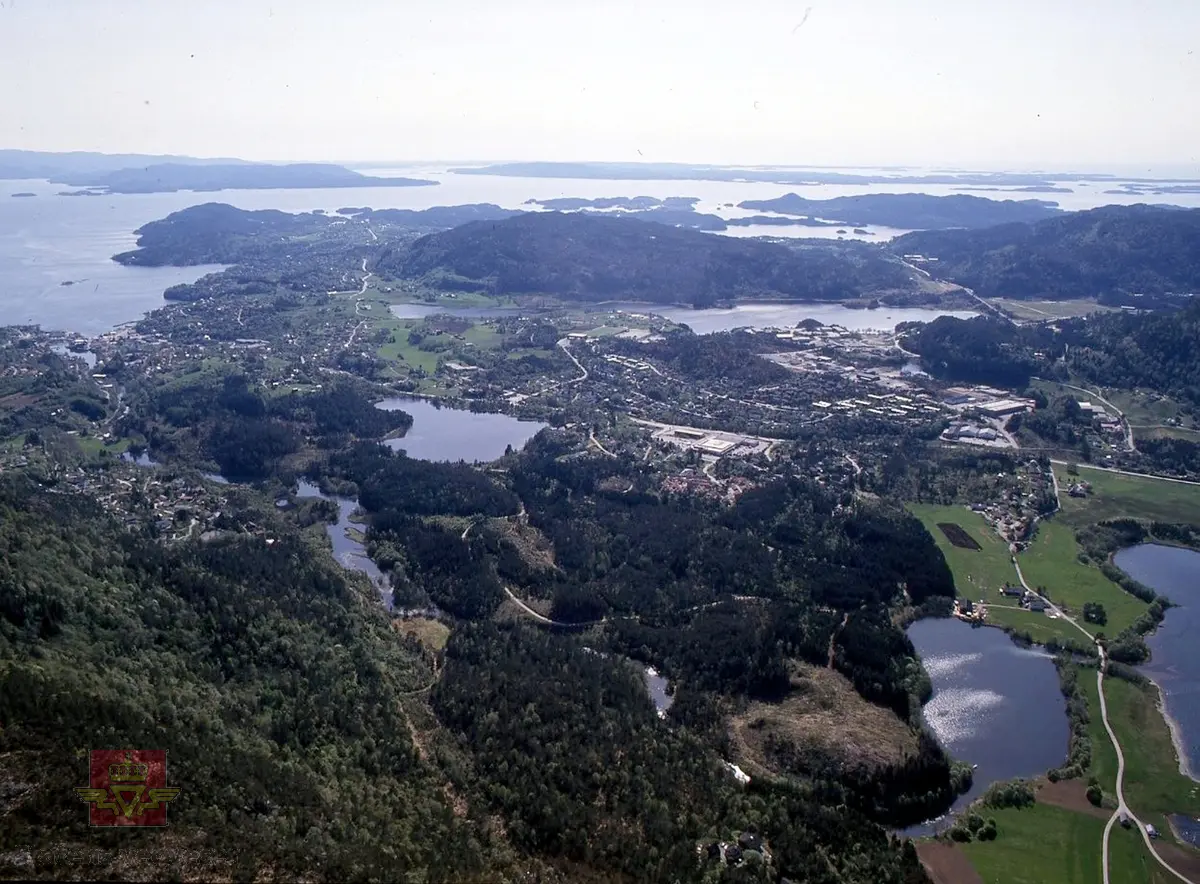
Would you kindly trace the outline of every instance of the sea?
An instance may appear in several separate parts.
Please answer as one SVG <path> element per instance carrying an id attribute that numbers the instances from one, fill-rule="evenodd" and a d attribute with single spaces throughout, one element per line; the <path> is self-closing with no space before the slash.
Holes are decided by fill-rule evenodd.
<path id="1" fill-rule="evenodd" d="M 736 207 L 744 199 L 770 199 L 794 191 L 810 198 L 893 192 L 922 192 L 939 195 L 968 192 L 993 198 L 1033 198 L 1054 200 L 1067 209 L 1082 209 L 1110 203 L 1157 202 L 1200 207 L 1200 194 L 1149 196 L 1104 193 L 1117 187 L 1113 179 L 1065 184 L 1072 193 L 1034 194 L 998 191 L 960 191 L 949 185 L 783 185 L 754 182 L 532 178 L 456 174 L 448 164 L 413 164 L 366 171 L 370 174 L 426 178 L 439 182 L 433 187 L 248 190 L 88 196 L 60 196 L 65 186 L 41 180 L 0 180 L 0 324 L 30 324 L 94 335 L 135 320 L 164 303 L 161 294 L 169 286 L 192 281 L 221 267 L 155 268 L 124 267 L 111 261 L 111 255 L 135 247 L 137 227 L 181 209 L 206 202 L 221 202 L 247 209 L 271 208 L 294 212 L 337 209 L 348 206 L 419 209 L 442 205 L 488 202 L 509 208 L 533 208 L 526 201 L 558 197 L 681 196 L 698 198 L 697 211 L 735 218 L 758 213 Z M 731 228 L 727 235 L 838 237 L 837 229 L 795 227 Z M 869 226 L 862 235 L 846 227 L 845 237 L 881 242 L 906 231 Z M 34 197 L 12 196 L 27 191 Z"/>

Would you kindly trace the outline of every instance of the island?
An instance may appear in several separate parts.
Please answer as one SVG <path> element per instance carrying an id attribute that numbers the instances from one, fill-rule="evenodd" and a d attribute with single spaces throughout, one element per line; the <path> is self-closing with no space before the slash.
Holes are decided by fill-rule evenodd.
<path id="1" fill-rule="evenodd" d="M 187 190 L 201 192 L 231 189 L 329 188 L 435 186 L 436 181 L 398 177 L 379 177 L 367 176 L 340 166 L 325 164 L 203 164 L 162 163 L 102 172 L 85 172 L 54 176 L 51 181 L 89 189 L 75 192 L 68 195 L 154 193 Z"/>
<path id="2" fill-rule="evenodd" d="M 30 198 L 38 196 L 33 192 L 24 191 L 22 192 L 15 192 L 11 194 L 12 197 L 17 198 Z"/>
<path id="3" fill-rule="evenodd" d="M 997 200 L 966 195 L 936 196 L 918 193 L 904 194 L 871 194 L 823 199 L 807 199 L 793 192 L 774 199 L 742 201 L 738 207 L 781 214 L 839 221 L 848 226 L 880 225 L 905 230 L 959 228 L 984 228 L 1007 223 L 1037 221 L 1062 214 L 1056 203 L 1039 200 Z"/>

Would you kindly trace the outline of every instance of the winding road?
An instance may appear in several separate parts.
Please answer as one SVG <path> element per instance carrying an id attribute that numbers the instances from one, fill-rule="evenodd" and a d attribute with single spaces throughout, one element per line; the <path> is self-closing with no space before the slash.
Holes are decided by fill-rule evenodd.
<path id="1" fill-rule="evenodd" d="M 1104 884 L 1110 884 L 1109 859 L 1109 841 L 1112 828 L 1124 815 L 1138 828 L 1149 853 L 1165 870 L 1187 884 L 1195 884 L 1167 863 L 1157 851 L 1144 825 L 1126 804 L 1123 792 L 1123 784 L 1125 769 L 1124 755 L 1118 739 L 1109 721 L 1103 683 L 1107 669 L 1108 659 L 1105 647 L 1100 643 L 1081 625 L 1050 600 L 1033 589 L 1025 579 L 1015 554 L 1011 560 L 1022 586 L 1030 593 L 1043 600 L 1051 613 L 1072 625 L 1088 637 L 1088 641 L 1095 644 L 1100 658 L 1100 663 L 1097 673 L 1097 687 L 1103 724 L 1115 751 L 1118 763 L 1115 786 L 1118 806 L 1109 819 L 1104 830 L 1102 844 L 1102 867 Z M 1054 476 L 1055 501 L 1059 502 L 1059 485 Z"/>

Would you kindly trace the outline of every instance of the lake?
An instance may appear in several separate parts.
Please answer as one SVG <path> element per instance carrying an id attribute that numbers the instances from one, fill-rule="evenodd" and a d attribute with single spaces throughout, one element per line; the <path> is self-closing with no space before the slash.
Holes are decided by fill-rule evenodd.
<path id="1" fill-rule="evenodd" d="M 1170 608 L 1155 633 L 1147 638 L 1152 660 L 1140 670 L 1156 682 L 1164 692 L 1166 709 L 1175 723 L 1178 741 L 1182 743 L 1183 769 L 1194 772 L 1200 770 L 1200 647 L 1195 639 L 1200 633 L 1200 553 L 1193 550 L 1148 543 L 1127 548 L 1114 554 L 1114 563 L 1133 578 L 1171 599 L 1178 607 Z"/>
<path id="2" fill-rule="evenodd" d="M 413 425 L 403 437 L 389 439 L 384 443 L 394 450 L 405 450 L 410 457 L 432 461 L 488 462 L 503 456 L 508 446 L 518 450 L 539 431 L 549 425 L 536 421 L 522 420 L 500 413 L 479 413 L 436 405 L 428 400 L 409 398 L 393 398 L 380 401 L 376 406 L 385 410 L 403 410 L 413 416 Z"/>
<path id="3" fill-rule="evenodd" d="M 605 309 L 616 309 L 660 315 L 674 323 L 687 324 L 697 335 L 742 328 L 791 328 L 804 319 L 813 319 L 825 325 L 838 325 L 853 331 L 892 330 L 901 322 L 929 322 L 941 316 L 968 318 L 978 315 L 969 311 L 953 311 L 923 308 L 904 308 L 882 307 L 873 310 L 849 308 L 838 304 L 777 302 L 746 302 L 727 308 L 695 308 L 651 305 L 640 303 L 624 303 L 605 305 Z"/>
<path id="4" fill-rule="evenodd" d="M 1070 731 L 1052 657 L 1042 651 L 1017 647 L 1003 630 L 985 627 L 975 628 L 955 618 L 918 620 L 907 631 L 933 682 L 933 696 L 924 709 L 926 724 L 953 758 L 977 765 L 971 790 L 956 801 L 954 810 L 961 810 L 995 781 L 1037 776 L 1065 762 Z"/>
<path id="5" fill-rule="evenodd" d="M 976 312 L 917 308 L 880 307 L 876 309 L 854 309 L 833 303 L 746 302 L 727 308 L 695 308 L 635 302 L 604 302 L 596 304 L 578 304 L 584 311 L 602 313 L 616 311 L 658 315 L 672 322 L 687 325 L 697 334 L 707 334 L 741 328 L 791 328 L 804 319 L 814 319 L 826 325 L 838 325 L 853 331 L 892 330 L 901 322 L 929 322 L 941 316 L 968 318 L 976 316 Z M 538 314 L 538 310 L 507 307 L 469 307 L 459 308 L 410 303 L 390 306 L 390 310 L 397 318 L 414 319 L 440 314 L 473 318 L 490 318 Z"/>

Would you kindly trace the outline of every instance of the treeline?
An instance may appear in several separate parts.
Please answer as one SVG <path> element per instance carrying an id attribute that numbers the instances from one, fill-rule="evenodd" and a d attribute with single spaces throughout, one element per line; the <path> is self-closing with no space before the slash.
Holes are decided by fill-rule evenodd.
<path id="1" fill-rule="evenodd" d="M 348 480 L 358 485 L 359 504 L 378 520 L 407 515 L 502 516 L 515 514 L 519 507 L 518 497 L 477 469 L 464 463 L 434 462 L 415 459 L 375 442 L 361 441 L 331 455 L 324 470 L 334 477 Z"/>
<path id="2" fill-rule="evenodd" d="M 944 316 L 923 324 L 904 324 L 900 329 L 902 346 L 921 355 L 922 366 L 936 377 L 945 380 L 987 384 L 1012 388 L 1024 388 L 1043 363 L 1061 352 L 1061 344 L 1050 330 L 1042 327 L 1021 327 L 984 316 L 964 320 L 953 317 Z"/>
<path id="3" fill-rule="evenodd" d="M 766 756 L 780 769 L 788 774 L 818 783 L 826 790 L 824 798 L 834 804 L 845 804 L 876 820 L 892 826 L 916 825 L 940 814 L 972 785 L 973 775 L 970 765 L 950 761 L 933 736 L 921 729 L 918 736 L 918 752 L 906 756 L 898 763 L 881 767 L 847 764 L 845 758 L 814 745 L 799 745 L 785 738 L 770 733 L 766 740 Z"/>
<path id="4" fill-rule="evenodd" d="M 143 434 L 154 451 L 179 452 L 181 446 L 196 447 L 195 455 L 215 462 L 224 476 L 255 481 L 273 475 L 283 458 L 299 450 L 309 437 L 321 448 L 338 448 L 356 438 L 378 438 L 390 432 L 410 427 L 413 419 L 406 412 L 376 409 L 369 389 L 354 382 L 339 382 L 321 390 L 272 397 L 243 374 L 233 374 L 217 380 L 207 376 L 192 384 L 152 388 L 144 399 L 136 400 L 124 423 L 126 430 Z"/>
<path id="5" fill-rule="evenodd" d="M 146 877 L 160 880 L 199 873 L 203 877 L 311 876 L 328 880 L 391 879 L 399 868 L 451 879 L 493 877 L 501 869 L 480 817 L 457 818 L 441 791 L 442 777 L 418 756 L 397 698 L 431 678 L 421 650 L 393 632 L 333 561 L 312 554 L 308 543 L 281 523 L 272 525 L 273 545 L 249 536 L 167 547 L 122 529 L 85 497 L 42 490 L 9 478 L 0 487 L 0 747 L 25 789 L 0 822 L 0 841 L 30 852 L 41 874 L 101 877 L 134 862 Z M 169 752 L 169 784 L 183 790 L 168 812 L 185 845 L 200 837 L 202 846 L 137 858 L 121 844 L 83 836 L 84 806 L 63 798 L 88 779 L 77 746 L 155 747 Z"/>
<path id="6" fill-rule="evenodd" d="M 1151 389 L 1192 404 L 1200 404 L 1200 304 L 1193 301 L 1181 310 L 1134 314 L 1118 312 L 1062 323 L 1063 339 L 1071 345 L 1070 363 L 1073 370 L 1092 382 L 1114 387 Z M 1200 292 L 1199 280 L 1191 291 Z M 1179 213 L 1200 217 L 1200 212 Z"/>
<path id="7" fill-rule="evenodd" d="M 481 289 L 493 295 L 542 293 L 565 299 L 591 301 L 620 298 L 659 303 L 686 303 L 700 306 L 734 298 L 758 296 L 812 300 L 845 300 L 873 290 L 914 288 L 906 270 L 877 249 L 860 243 L 806 244 L 794 247 L 726 237 L 655 223 L 573 213 L 534 212 L 495 222 L 475 222 L 421 238 L 407 248 L 384 247 L 375 263 L 378 273 L 403 278 L 426 278 L 445 287 Z"/>
<path id="8" fill-rule="evenodd" d="M 640 880 L 700 881 L 708 870 L 695 845 L 751 829 L 768 843 L 775 861 L 772 876 L 833 884 L 840 881 L 917 882 L 925 880 L 912 848 L 891 839 L 856 808 L 823 800 L 839 787 L 835 770 L 821 771 L 823 779 L 805 787 L 756 781 L 744 792 L 715 757 L 686 730 L 661 724 L 635 670 L 615 657 L 581 652 L 575 641 L 528 627 L 481 624 L 457 628 L 446 649 L 445 672 L 430 698 L 439 717 L 475 756 L 468 781 L 504 819 L 513 844 Z"/>
<path id="9" fill-rule="evenodd" d="M 1139 205 L 1131 206 L 1108 206 L 1085 211 L 1069 212 L 1031 224 L 1015 223 L 975 230 L 921 231 L 893 239 L 891 249 L 898 254 L 919 253 L 939 260 L 928 268 L 937 276 L 967 286 L 986 297 L 1073 299 L 1109 296 L 1117 304 L 1136 304 L 1135 294 L 1200 292 L 1200 211 Z"/>

